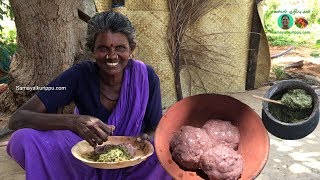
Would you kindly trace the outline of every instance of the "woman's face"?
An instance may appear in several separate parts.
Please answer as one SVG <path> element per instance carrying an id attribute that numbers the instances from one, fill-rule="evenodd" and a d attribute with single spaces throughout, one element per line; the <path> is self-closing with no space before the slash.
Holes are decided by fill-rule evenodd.
<path id="1" fill-rule="evenodd" d="M 287 16 L 283 16 L 282 21 L 283 26 L 288 26 L 289 24 L 289 20 Z"/>
<path id="2" fill-rule="evenodd" d="M 128 39 L 126 35 L 122 33 L 114 33 L 110 31 L 107 32 L 99 33 L 96 38 L 93 53 L 93 55 L 102 73 L 108 76 L 121 75 L 126 66 L 128 62 L 129 57 L 132 51 L 129 46 L 129 44 Z"/>

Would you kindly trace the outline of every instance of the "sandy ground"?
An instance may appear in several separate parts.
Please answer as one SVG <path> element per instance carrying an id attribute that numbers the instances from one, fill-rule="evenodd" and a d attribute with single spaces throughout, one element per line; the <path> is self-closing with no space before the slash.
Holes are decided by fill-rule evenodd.
<path id="1" fill-rule="evenodd" d="M 272 70 L 274 67 L 279 66 L 285 67 L 286 66 L 296 62 L 303 61 L 303 66 L 299 68 L 289 68 L 285 70 L 285 71 L 289 73 L 293 73 L 309 75 L 320 78 L 320 57 L 317 58 L 310 56 L 311 52 L 316 50 L 310 48 L 300 47 L 296 47 L 283 56 L 276 58 L 272 59 L 271 62 L 271 72 L 270 74 L 271 80 L 275 80 L 274 77 Z M 286 47 L 270 47 L 270 54 L 273 55 L 283 52 L 291 47 L 287 46 L 284 46 Z M 318 52 L 320 52 L 319 49 Z"/>

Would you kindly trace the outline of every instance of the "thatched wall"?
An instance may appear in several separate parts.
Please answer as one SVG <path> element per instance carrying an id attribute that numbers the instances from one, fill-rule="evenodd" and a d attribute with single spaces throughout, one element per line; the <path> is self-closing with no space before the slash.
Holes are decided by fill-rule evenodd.
<path id="1" fill-rule="evenodd" d="M 181 73 L 183 93 L 184 97 L 191 95 L 202 93 L 221 93 L 245 91 L 246 73 L 251 25 L 253 4 L 253 0 L 227 0 L 223 5 L 218 8 L 211 11 L 197 22 L 195 25 L 188 30 L 187 34 L 195 38 L 204 44 L 208 45 L 212 51 L 211 55 L 215 57 L 216 62 L 208 61 L 203 63 L 202 67 L 210 71 L 205 71 L 192 68 L 191 76 L 194 80 L 192 86 L 188 83 L 190 79 L 190 75 L 184 68 Z M 138 0 L 140 1 L 126 0 L 126 8 L 120 8 L 116 9 L 127 15 L 135 27 L 137 32 L 138 47 L 135 51 L 135 58 L 139 59 L 151 65 L 155 70 L 159 76 L 161 81 L 162 102 L 164 108 L 171 106 L 176 100 L 176 96 L 173 72 L 169 58 L 169 54 L 167 41 L 169 36 L 167 30 L 169 19 L 169 12 L 166 0 Z M 261 37 L 260 47 L 255 87 L 259 87 L 268 79 L 270 67 L 270 58 L 267 42 L 265 36 Z M 95 0 L 99 11 L 103 11 L 111 7 L 111 0 L 104 0 L 105 3 L 100 3 Z M 220 55 L 213 52 L 218 52 Z"/>

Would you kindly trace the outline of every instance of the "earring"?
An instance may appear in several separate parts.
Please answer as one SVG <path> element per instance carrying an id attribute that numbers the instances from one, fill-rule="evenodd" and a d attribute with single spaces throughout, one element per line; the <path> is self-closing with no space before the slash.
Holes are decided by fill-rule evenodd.
<path id="1" fill-rule="evenodd" d="M 107 54 L 106 57 L 107 61 L 109 58 Z"/>
<path id="2" fill-rule="evenodd" d="M 132 54 L 130 54 L 129 59 L 132 59 Z"/>

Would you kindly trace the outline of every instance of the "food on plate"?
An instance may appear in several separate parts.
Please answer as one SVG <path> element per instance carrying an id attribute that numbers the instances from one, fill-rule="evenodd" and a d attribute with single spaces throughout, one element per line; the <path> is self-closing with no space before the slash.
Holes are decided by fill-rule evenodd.
<path id="1" fill-rule="evenodd" d="M 230 122 L 217 119 L 213 119 L 207 121 L 202 128 L 199 128 L 191 126 L 182 126 L 178 132 L 174 133 L 169 143 L 173 160 L 185 168 L 194 170 L 201 169 L 207 174 L 210 179 L 238 179 L 243 171 L 244 161 L 240 154 L 236 150 L 238 147 L 240 136 L 239 129 Z"/>
<path id="2" fill-rule="evenodd" d="M 88 160 L 94 161 L 97 162 L 119 162 L 129 160 L 133 158 L 135 154 L 136 150 L 136 148 L 130 144 L 128 143 L 125 143 L 116 145 L 109 144 L 101 146 L 97 146 L 94 151 L 82 155 L 82 157 Z"/>
<path id="3" fill-rule="evenodd" d="M 202 129 L 190 126 L 183 126 L 180 130 L 180 131 L 174 134 L 172 140 L 170 144 L 172 150 L 172 155 L 175 160 L 184 167 L 190 169 L 198 169 L 199 167 L 199 162 L 201 155 L 211 147 L 211 141 L 207 133 Z"/>

